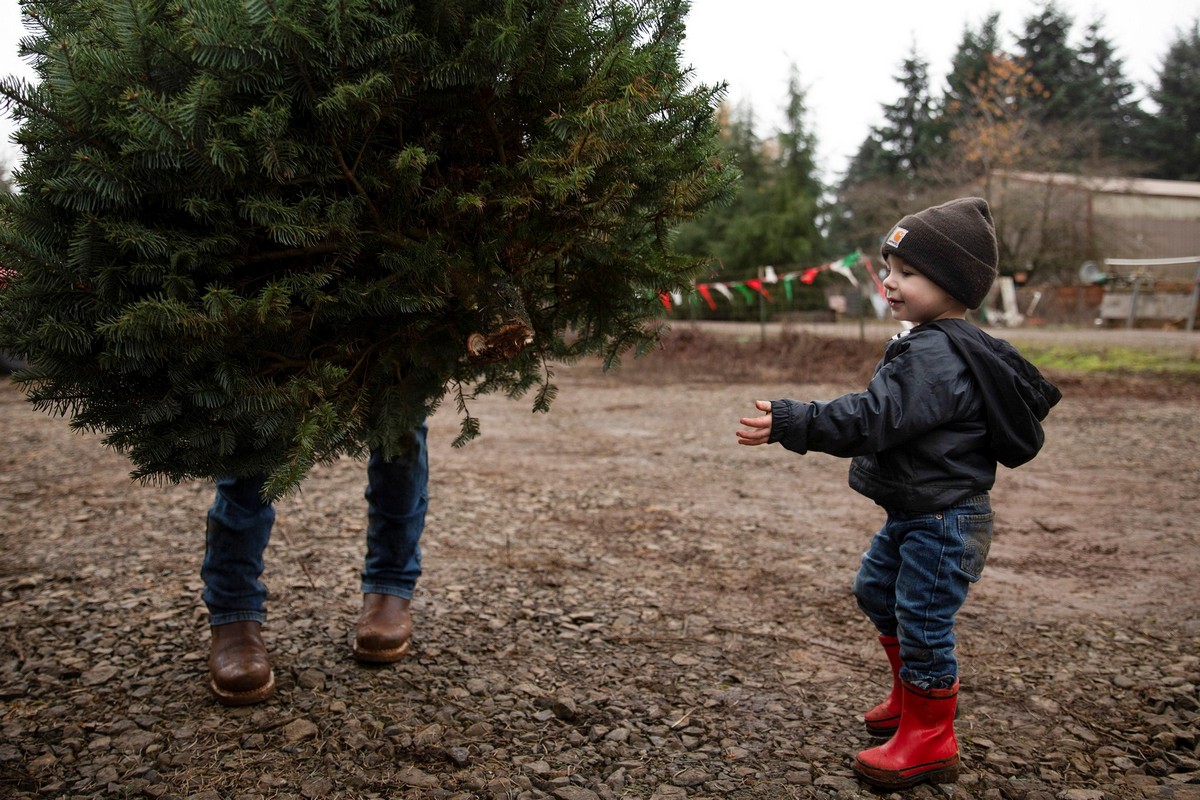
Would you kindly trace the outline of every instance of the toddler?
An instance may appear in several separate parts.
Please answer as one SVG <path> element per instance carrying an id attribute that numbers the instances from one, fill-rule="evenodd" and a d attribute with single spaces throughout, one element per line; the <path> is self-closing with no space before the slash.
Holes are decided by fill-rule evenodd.
<path id="1" fill-rule="evenodd" d="M 1008 343 L 994 338 L 964 319 L 967 311 L 981 305 L 997 274 L 998 248 L 990 207 L 982 198 L 968 196 L 903 217 L 885 239 L 881 251 L 889 272 L 883 283 L 892 319 L 913 324 L 890 340 L 866 390 L 827 401 L 756 401 L 760 416 L 743 418 L 736 436 L 744 446 L 777 442 L 797 453 L 817 451 L 850 458 L 849 485 L 884 508 L 886 520 L 863 557 L 853 586 L 858 605 L 876 627 L 893 671 L 891 695 L 864 715 L 869 734 L 890 737 L 885 744 L 857 753 L 853 769 L 868 783 L 888 790 L 908 787 L 923 781 L 950 782 L 958 778 L 959 750 L 953 727 L 959 686 L 953 623 L 971 584 L 980 579 L 992 537 L 993 514 L 989 498 L 999 463 L 1011 468 L 1031 460 L 1044 444 L 1041 422 L 1062 394 Z"/>

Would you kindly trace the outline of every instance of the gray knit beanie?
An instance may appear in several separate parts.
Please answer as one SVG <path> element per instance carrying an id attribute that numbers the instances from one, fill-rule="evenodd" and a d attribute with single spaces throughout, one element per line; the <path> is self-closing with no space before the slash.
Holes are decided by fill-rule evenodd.
<path id="1" fill-rule="evenodd" d="M 886 238 L 880 250 L 886 262 L 888 255 L 895 253 L 969 309 L 979 308 L 997 275 L 999 255 L 994 223 L 987 201 L 976 196 L 958 199 L 903 217 Z"/>

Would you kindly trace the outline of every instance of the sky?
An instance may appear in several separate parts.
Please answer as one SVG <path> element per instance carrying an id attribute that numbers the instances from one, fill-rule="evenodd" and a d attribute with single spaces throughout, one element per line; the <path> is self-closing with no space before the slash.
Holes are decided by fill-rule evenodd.
<path id="1" fill-rule="evenodd" d="M 806 96 L 809 126 L 817 139 L 818 166 L 826 180 L 835 180 L 873 126 L 881 124 L 881 107 L 895 101 L 900 64 L 913 50 L 928 63 L 933 93 L 941 93 L 945 72 L 967 26 L 976 31 L 989 12 L 999 12 L 1002 43 L 1007 46 L 1042 4 L 1035 0 L 837 0 L 692 0 L 683 61 L 693 68 L 698 81 L 709 84 L 726 83 L 730 103 L 749 103 L 759 121 L 758 134 L 767 139 L 781 126 L 788 78 L 794 65 Z M 1139 96 L 1144 96 L 1146 85 L 1154 85 L 1169 43 L 1200 18 L 1200 0 L 1056 0 L 1056 5 L 1074 19 L 1073 44 L 1092 20 L 1103 19 L 1102 29 L 1125 64 L 1126 76 L 1140 87 Z M 0 0 L 0 74 L 32 76 L 31 70 L 17 56 L 18 42 L 23 33 L 17 0 Z M 14 126 L 5 114 L 0 121 L 0 162 L 15 163 L 20 152 L 8 141 Z"/>
<path id="2" fill-rule="evenodd" d="M 895 80 L 903 61 L 914 51 L 929 64 L 930 88 L 936 97 L 943 90 L 945 74 L 967 27 L 977 31 L 990 12 L 998 12 L 1002 47 L 1012 47 L 1027 18 L 1039 12 L 1044 4 L 1032 0 L 856 0 L 691 0 L 687 37 L 684 44 L 684 63 L 691 64 L 700 83 L 727 83 L 730 103 L 747 103 L 754 109 L 758 134 L 766 139 L 782 125 L 788 78 L 794 65 L 806 98 L 808 122 L 817 139 L 818 166 L 827 181 L 842 173 L 872 127 L 882 124 L 881 108 L 896 101 L 899 85 Z M 1090 22 L 1103 19 L 1102 29 L 1124 64 L 1126 77 L 1139 86 L 1138 97 L 1145 97 L 1145 85 L 1155 85 L 1165 52 L 1180 30 L 1188 30 L 1200 16 L 1200 0 L 1056 0 L 1056 6 L 1074 20 L 1070 41 L 1076 45 Z"/>

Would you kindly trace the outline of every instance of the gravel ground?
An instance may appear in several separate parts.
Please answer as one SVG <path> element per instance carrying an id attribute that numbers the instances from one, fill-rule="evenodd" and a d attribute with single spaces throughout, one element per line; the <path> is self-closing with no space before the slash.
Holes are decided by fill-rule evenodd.
<path id="1" fill-rule="evenodd" d="M 732 431 L 755 397 L 826 397 L 856 387 L 869 362 L 850 365 L 835 347 L 794 370 L 760 370 L 780 356 L 764 346 L 740 353 L 668 350 L 606 375 L 589 363 L 557 368 L 561 394 L 548 415 L 531 415 L 525 402 L 483 397 L 471 405 L 485 434 L 462 450 L 449 447 L 458 425 L 450 413 L 431 420 L 431 504 L 412 655 L 398 665 L 366 669 L 349 656 L 364 524 L 362 463 L 347 461 L 316 470 L 300 494 L 281 503 L 265 579 L 273 592 L 266 634 L 280 688 L 271 701 L 241 710 L 219 707 L 205 690 L 208 633 L 198 574 L 210 487 L 201 482 L 159 487 L 130 484 L 125 461 L 58 419 L 35 413 L 7 380 L 0 387 L 0 796 L 200 798 L 857 798 L 874 796 L 852 776 L 852 755 L 869 744 L 859 715 L 887 691 L 887 665 L 848 590 L 860 553 L 882 517 L 873 505 L 847 489 L 844 460 L 736 446 Z M 990 563 L 960 617 L 962 777 L 956 785 L 910 789 L 905 798 L 1200 799 L 1200 549 L 1194 521 L 1200 514 L 1200 423 L 1194 386 L 1158 393 L 1073 382 L 1047 424 L 1048 446 L 1032 464 L 1002 474 L 993 496 L 998 516 Z"/>

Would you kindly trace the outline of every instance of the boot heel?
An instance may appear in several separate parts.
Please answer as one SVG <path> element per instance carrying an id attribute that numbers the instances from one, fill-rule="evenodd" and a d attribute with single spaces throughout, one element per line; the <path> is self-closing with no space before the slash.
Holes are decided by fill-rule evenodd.
<path id="1" fill-rule="evenodd" d="M 948 784 L 955 783 L 959 776 L 960 771 L 958 763 L 922 775 L 921 780 L 931 783 L 938 784 Z"/>

